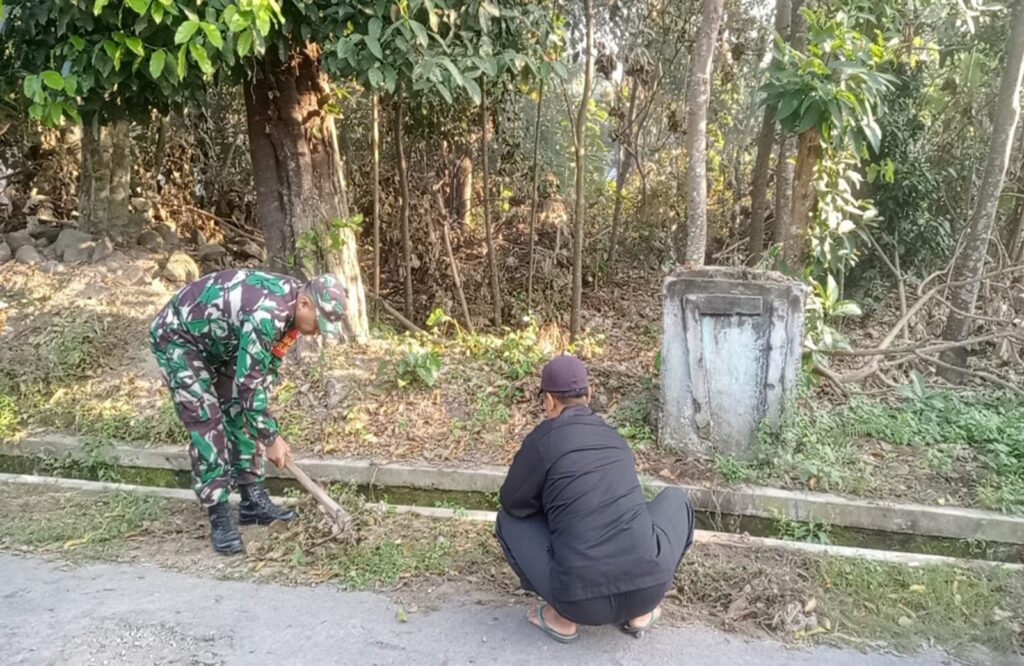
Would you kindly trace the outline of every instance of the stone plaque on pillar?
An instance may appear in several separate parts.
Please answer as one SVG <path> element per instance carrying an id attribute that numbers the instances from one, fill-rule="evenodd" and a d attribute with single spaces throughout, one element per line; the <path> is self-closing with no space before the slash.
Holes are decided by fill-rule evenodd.
<path id="1" fill-rule="evenodd" d="M 660 425 L 662 446 L 702 454 L 720 453 L 744 458 L 748 455 L 762 423 L 777 428 L 786 400 L 792 395 L 800 365 L 804 331 L 805 286 L 776 272 L 711 267 L 675 273 L 665 279 L 663 291 L 663 330 L 661 384 L 663 412 Z"/>

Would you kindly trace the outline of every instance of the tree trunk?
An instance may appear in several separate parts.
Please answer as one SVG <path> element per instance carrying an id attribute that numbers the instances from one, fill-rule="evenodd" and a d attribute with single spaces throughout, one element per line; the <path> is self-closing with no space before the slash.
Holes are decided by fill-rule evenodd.
<path id="1" fill-rule="evenodd" d="M 794 176 L 794 164 L 791 157 L 794 151 L 795 141 L 793 137 L 782 136 L 780 140 L 777 160 L 775 190 L 775 209 L 771 236 L 773 244 L 781 244 L 784 238 L 785 230 L 791 226 L 792 201 Z"/>
<path id="2" fill-rule="evenodd" d="M 533 284 L 535 268 L 535 232 L 538 209 L 539 191 L 539 151 L 540 135 L 544 94 L 544 79 L 541 79 L 539 86 L 535 125 L 535 133 L 534 137 L 531 194 L 531 204 L 528 235 L 528 265 L 527 288 L 527 307 L 532 311 L 533 301 Z"/>
<path id="3" fill-rule="evenodd" d="M 102 221 L 106 216 L 106 211 L 99 211 L 98 191 L 100 179 L 100 171 L 104 162 L 101 145 L 101 127 L 97 116 L 84 119 L 82 130 L 78 211 L 80 229 L 90 233 L 96 233 L 101 230 Z"/>
<path id="4" fill-rule="evenodd" d="M 130 185 L 132 168 L 130 126 L 127 120 L 116 121 L 109 126 L 101 126 L 97 115 L 86 120 L 82 133 L 81 146 L 81 162 L 79 188 L 79 227 L 84 231 L 99 236 L 107 236 L 114 241 L 133 244 L 142 229 L 138 224 L 132 224 L 133 218 L 129 215 Z"/>
<path id="5" fill-rule="evenodd" d="M 493 310 L 492 317 L 494 325 L 500 327 L 502 323 L 502 306 L 498 268 L 491 216 L 488 146 L 488 119 L 486 89 L 483 91 L 481 106 L 481 158 L 483 174 L 483 185 L 482 189 L 485 230 Z"/>
<path id="6" fill-rule="evenodd" d="M 471 333 L 475 332 L 462 284 L 457 261 L 454 254 L 450 236 L 451 217 L 447 206 L 445 206 L 439 189 L 435 189 L 435 194 L 437 201 L 438 211 L 441 216 L 441 224 L 443 240 L 455 291 L 459 302 L 465 327 Z"/>
<path id="7" fill-rule="evenodd" d="M 332 116 L 321 107 L 321 100 L 328 98 L 326 80 L 320 68 L 319 47 L 309 44 L 292 52 L 285 63 L 281 61 L 275 49 L 270 49 L 246 85 L 245 95 L 250 149 L 257 200 L 257 213 L 266 242 L 269 265 L 278 270 L 301 269 L 307 273 L 331 272 L 342 282 L 348 291 L 348 324 L 357 339 L 364 339 L 368 332 L 365 298 L 358 261 L 356 235 L 350 220 L 341 160 Z"/>
<path id="8" fill-rule="evenodd" d="M 639 82 L 633 79 L 630 89 L 630 98 L 625 123 L 625 130 L 618 138 L 617 165 L 617 175 L 615 185 L 612 225 L 606 262 L 609 271 L 612 271 L 613 262 L 617 249 L 618 239 L 620 231 L 623 202 L 622 197 L 622 192 L 628 179 L 629 172 L 632 165 L 632 159 L 626 148 L 625 142 L 630 140 L 630 136 L 633 131 L 633 127 Z"/>
<path id="9" fill-rule="evenodd" d="M 699 266 L 704 264 L 707 240 L 707 180 L 706 169 L 707 153 L 706 140 L 707 114 L 715 45 L 722 16 L 724 0 L 703 0 L 701 24 L 693 57 L 689 89 L 687 94 L 688 116 L 686 142 L 687 164 L 687 208 L 686 243 L 679 253 L 686 265 Z"/>
<path id="10" fill-rule="evenodd" d="M 795 150 L 796 142 L 794 138 L 783 133 L 779 139 L 779 150 L 777 159 L 776 174 L 774 222 L 772 229 L 772 242 L 777 245 L 782 243 L 787 229 L 791 226 L 794 171 L 795 166 L 791 158 Z M 792 0 L 788 39 L 795 51 L 802 52 L 806 49 L 806 20 L 800 12 L 804 0 Z"/>
<path id="11" fill-rule="evenodd" d="M 583 253 L 583 239 L 586 207 L 585 186 L 585 141 L 593 74 L 593 23 L 592 0 L 584 0 L 584 11 L 586 38 L 584 85 L 574 127 L 575 190 L 573 247 L 573 280 L 570 322 L 570 339 L 575 342 L 578 338 L 581 328 Z"/>
<path id="12" fill-rule="evenodd" d="M 756 265 L 761 259 L 764 248 L 764 225 L 767 209 L 767 194 L 771 153 L 775 143 L 775 115 L 773 109 L 766 105 L 764 109 L 761 128 L 756 143 L 756 154 L 752 177 L 751 194 L 751 217 L 748 242 L 749 264 Z M 783 40 L 789 37 L 792 5 L 790 0 L 776 0 L 774 29 Z M 776 178 L 778 178 L 779 165 L 776 169 Z"/>
<path id="13" fill-rule="evenodd" d="M 404 101 L 400 92 L 395 101 L 395 136 L 401 201 L 400 206 L 400 226 L 402 237 L 403 269 L 404 275 L 404 316 L 411 321 L 414 317 L 413 289 L 412 280 L 412 248 L 409 224 L 409 213 L 410 201 L 407 163 L 404 142 Z"/>
<path id="14" fill-rule="evenodd" d="M 114 122 L 108 129 L 111 137 L 111 151 L 108 214 L 109 218 L 108 225 L 112 238 L 136 239 L 142 230 L 139 224 L 132 225 L 129 213 L 129 202 L 131 195 L 131 178 L 132 166 L 130 124 L 125 119 Z"/>
<path id="15" fill-rule="evenodd" d="M 371 146 L 373 166 L 372 199 L 374 271 L 373 276 L 373 293 L 381 294 L 381 257 L 380 234 L 381 225 L 380 216 L 380 152 L 379 129 L 380 125 L 379 110 L 380 103 L 378 93 L 373 93 L 371 97 L 372 109 Z M 379 308 L 375 302 L 374 313 L 376 319 L 379 315 Z"/>
<path id="16" fill-rule="evenodd" d="M 473 178 L 473 163 L 471 157 L 467 153 L 458 163 L 452 190 L 452 200 L 451 213 L 461 229 L 465 229 L 470 220 L 470 212 L 472 208 Z"/>
<path id="17" fill-rule="evenodd" d="M 975 311 L 981 276 L 984 271 L 998 205 L 1020 115 L 1020 96 L 1024 66 L 1024 0 L 1017 0 L 1012 7 L 1012 28 L 1006 50 L 1005 69 L 1002 76 L 994 113 L 993 129 L 986 166 L 973 213 L 961 251 L 955 261 L 950 277 L 951 282 L 965 282 L 950 293 L 951 307 L 942 335 L 944 340 L 957 342 L 966 338 L 970 332 L 972 318 L 956 312 L 956 309 L 970 316 Z M 945 350 L 940 357 L 944 363 L 954 367 L 966 367 L 966 348 Z M 938 372 L 948 380 L 955 381 L 962 377 L 956 370 L 940 367 Z"/>
<path id="18" fill-rule="evenodd" d="M 788 225 L 782 228 L 782 262 L 793 271 L 801 269 L 808 250 L 808 237 L 812 219 L 811 215 L 815 204 L 814 173 L 821 152 L 820 135 L 816 127 L 799 134 L 799 143 L 795 168 L 791 214 Z"/>

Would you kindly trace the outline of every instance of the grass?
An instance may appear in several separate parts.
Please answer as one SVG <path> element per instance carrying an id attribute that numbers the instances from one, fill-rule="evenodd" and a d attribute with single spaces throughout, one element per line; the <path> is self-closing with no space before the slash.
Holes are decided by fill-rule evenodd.
<path id="1" fill-rule="evenodd" d="M 839 408 L 807 400 L 789 413 L 777 433 L 762 432 L 749 473 L 749 479 L 760 483 L 797 482 L 814 489 L 865 494 L 885 490 L 887 467 L 873 465 L 865 458 L 863 441 L 880 441 L 908 452 L 928 471 L 949 476 L 956 460 L 971 466 L 981 482 L 966 490 L 969 502 L 990 509 L 1024 514 L 1024 404 L 1010 393 L 966 393 L 929 389 L 917 383 L 903 389 L 897 401 L 883 402 L 856 396 Z M 728 480 L 741 480 L 743 469 L 732 460 L 718 459 L 715 468 Z"/>
<path id="2" fill-rule="evenodd" d="M 957 568 L 937 566 L 917 568 L 854 560 L 826 559 L 817 566 L 816 573 L 835 632 L 882 641 L 901 647 L 911 647 L 935 641 L 949 648 L 975 643 L 1008 653 L 1024 650 L 1024 639 L 1019 625 L 1024 597 L 1021 575 L 1003 571 L 991 571 L 984 575 Z"/>
<path id="3" fill-rule="evenodd" d="M 126 538 L 160 515 L 160 500 L 127 493 L 106 494 L 90 498 L 85 502 L 83 497 L 71 494 L 51 493 L 42 505 L 36 504 L 36 497 L 22 499 L 9 497 L 0 504 L 0 520 L 5 525 L 0 535 L 0 545 L 4 548 L 26 548 L 34 550 L 74 552 L 78 554 L 93 556 L 117 554 L 126 547 Z"/>

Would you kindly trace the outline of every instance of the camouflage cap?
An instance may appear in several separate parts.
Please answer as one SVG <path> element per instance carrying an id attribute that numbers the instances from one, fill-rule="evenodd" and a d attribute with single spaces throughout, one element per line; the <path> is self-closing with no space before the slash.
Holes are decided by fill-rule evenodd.
<path id="1" fill-rule="evenodd" d="M 321 335 L 334 339 L 339 338 L 345 321 L 347 296 L 345 288 L 339 280 L 330 274 L 324 274 L 310 281 L 308 287 L 317 309 L 318 325 Z"/>

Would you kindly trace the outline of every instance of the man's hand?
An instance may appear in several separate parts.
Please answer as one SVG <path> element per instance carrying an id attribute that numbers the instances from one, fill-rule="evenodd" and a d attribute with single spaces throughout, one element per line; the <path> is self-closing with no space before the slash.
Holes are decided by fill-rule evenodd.
<path id="1" fill-rule="evenodd" d="M 293 461 L 291 450 L 289 444 L 282 438 L 278 436 L 271 446 L 265 448 L 264 455 L 269 460 L 278 468 L 283 469 Z"/>

